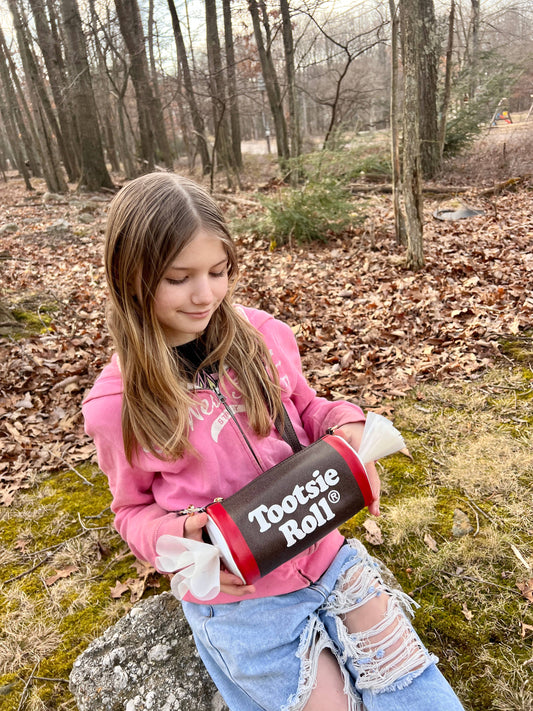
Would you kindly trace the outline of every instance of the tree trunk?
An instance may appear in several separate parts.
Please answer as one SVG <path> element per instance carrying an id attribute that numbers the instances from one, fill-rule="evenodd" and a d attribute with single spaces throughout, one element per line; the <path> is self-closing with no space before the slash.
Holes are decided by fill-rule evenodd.
<path id="1" fill-rule="evenodd" d="M 149 79 L 148 63 L 144 41 L 144 34 L 139 7 L 137 0 L 115 0 L 120 29 L 126 45 L 130 59 L 130 73 L 135 90 L 140 134 L 142 168 L 143 172 L 151 172 L 155 166 L 155 156 L 156 142 L 162 152 L 165 165 L 169 168 L 173 167 L 165 129 L 163 124 L 161 108 L 155 100 Z"/>
<path id="2" fill-rule="evenodd" d="M 14 118 L 15 107 L 18 107 L 16 101 L 16 96 L 10 81 L 8 64 L 4 52 L 4 42 L 0 43 L 0 89 L 3 85 L 3 91 L 0 91 L 0 112 L 5 127 L 6 135 L 16 167 L 23 178 L 27 190 L 33 190 L 29 174 L 21 148 L 17 130 Z"/>
<path id="3" fill-rule="evenodd" d="M 231 137 L 233 156 L 237 169 L 242 168 L 241 133 L 239 107 L 236 78 L 236 69 L 234 45 L 231 15 L 231 0 L 222 0 L 223 9 L 225 49 L 227 73 L 228 97 L 230 117 Z"/>
<path id="4" fill-rule="evenodd" d="M 418 0 L 418 14 L 417 19 L 420 42 L 419 82 L 418 82 L 420 106 L 420 126 L 421 160 L 422 175 L 426 178 L 432 178 L 438 170 L 440 165 L 440 157 L 438 137 L 437 93 L 438 71 L 438 63 L 440 53 L 433 0 Z"/>
<path id="5" fill-rule="evenodd" d="M 441 162 L 443 157 L 446 135 L 446 129 L 447 117 L 451 93 L 451 75 L 453 56 L 453 48 L 455 17 L 455 0 L 451 0 L 448 27 L 448 36 L 446 54 L 446 59 L 445 78 L 441 104 L 439 132 L 439 150 Z"/>
<path id="6" fill-rule="evenodd" d="M 206 32 L 207 49 L 209 73 L 208 79 L 212 105 L 216 152 L 227 176 L 228 186 L 232 185 L 231 173 L 236 166 L 232 156 L 229 131 L 226 90 L 222 65 L 221 50 L 219 41 L 216 10 L 216 0 L 205 0 Z"/>
<path id="7" fill-rule="evenodd" d="M 37 34 L 38 43 L 42 53 L 48 74 L 48 78 L 57 113 L 64 144 L 63 158 L 65 168 L 70 182 L 75 182 L 80 176 L 80 169 L 78 157 L 81 149 L 76 140 L 76 132 L 72 120 L 73 115 L 67 99 L 68 91 L 67 84 L 59 69 L 57 51 L 51 29 L 46 14 L 44 0 L 29 0 L 33 13 Z"/>
<path id="8" fill-rule="evenodd" d="M 282 19 L 282 28 L 287 84 L 287 89 L 289 109 L 290 151 L 290 155 L 293 160 L 290 177 L 292 186 L 295 188 L 299 181 L 298 169 L 294 161 L 301 153 L 301 141 L 300 128 L 299 109 L 297 97 L 296 78 L 294 55 L 294 47 L 292 27 L 288 0 L 280 0 L 280 7 Z"/>
<path id="9" fill-rule="evenodd" d="M 402 211 L 400 201 L 402 187 L 401 180 L 399 143 L 399 118 L 398 85 L 398 68 L 399 52 L 398 45 L 399 23 L 398 10 L 395 4 L 395 0 L 389 0 L 389 5 L 391 17 L 391 85 L 390 108 L 391 143 L 392 187 L 394 220 L 396 241 L 405 246 L 407 242 L 404 217 Z"/>
<path id="10" fill-rule="evenodd" d="M 262 7 L 263 23 L 267 39 L 266 47 L 263 37 L 259 12 L 258 0 L 248 0 L 248 8 L 252 18 L 254 33 L 262 70 L 263 77 L 276 132 L 277 153 L 284 170 L 290 157 L 287 127 L 283 111 L 281 91 L 271 51 L 271 45 L 269 41 L 270 29 L 268 23 L 268 18 L 264 6 Z"/>
<path id="11" fill-rule="evenodd" d="M 7 70 L 6 81 L 11 88 L 13 95 L 13 116 L 25 150 L 31 173 L 34 177 L 42 177 L 42 171 L 39 156 L 40 149 L 39 140 L 31 112 L 21 86 L 16 67 L 9 53 L 2 30 L 0 29 L 0 43 L 6 62 Z"/>
<path id="12" fill-rule="evenodd" d="M 15 0 L 8 0 L 9 6 L 13 19 L 15 31 L 35 121 L 35 126 L 38 136 L 38 143 L 43 171 L 48 190 L 57 193 L 69 192 L 58 158 L 51 130 L 47 120 L 51 115 L 44 110 L 43 101 L 50 106 L 38 69 L 27 32 Z"/>
<path id="13" fill-rule="evenodd" d="M 147 40 L 149 53 L 151 81 L 153 94 L 154 110 L 157 115 L 157 120 L 154 127 L 158 147 L 163 157 L 163 161 L 168 169 L 172 171 L 173 165 L 173 152 L 171 148 L 166 129 L 164 112 L 159 90 L 159 86 L 153 46 L 154 38 L 153 30 L 154 24 L 153 14 L 154 6 L 154 0 L 149 0 L 148 33 Z"/>
<path id="14" fill-rule="evenodd" d="M 80 184 L 91 190 L 114 187 L 106 166 L 103 150 L 96 106 L 89 67 L 86 47 L 77 0 L 61 0 L 63 23 L 67 45 L 67 55 L 69 62 L 70 90 L 75 108 L 76 119 L 81 148 L 81 167 Z"/>
<path id="15" fill-rule="evenodd" d="M 175 5 L 174 0 L 167 0 L 172 20 L 174 34 L 178 59 L 181 67 L 185 92 L 191 113 L 191 118 L 196 136 L 198 151 L 201 157 L 203 171 L 204 175 L 209 174 L 212 169 L 208 146 L 205 134 L 205 130 L 204 121 L 198 108 L 194 91 L 193 84 L 188 62 L 187 54 L 179 20 Z"/>
<path id="16" fill-rule="evenodd" d="M 121 33 L 126 45 L 130 59 L 130 74 L 134 87 L 136 97 L 141 153 L 141 172 L 152 172 L 155 167 L 155 139 L 150 114 L 151 96 L 141 20 L 138 6 L 135 0 L 115 0 L 115 5 L 119 21 Z"/>
<path id="17" fill-rule="evenodd" d="M 471 0 L 471 5 L 470 36 L 471 38 L 470 57 L 469 99 L 474 99 L 477 90 L 479 67 L 479 38 L 480 16 L 480 0 Z"/>
<path id="18" fill-rule="evenodd" d="M 418 0 L 400 0 L 400 12 L 404 81 L 403 140 L 403 192 L 406 214 L 407 244 L 407 267 L 417 270 L 424 265 L 420 151 L 419 124 L 419 113 L 420 107 L 418 85 L 420 74 L 420 49 L 421 45 Z"/>
<path id="19" fill-rule="evenodd" d="M 34 106 L 38 105 L 43 124 L 40 129 L 46 145 L 49 146 L 50 156 L 50 174 L 54 165 L 58 165 L 52 170 L 58 174 L 50 177 L 57 185 L 66 184 L 63 175 L 56 153 L 56 146 L 59 152 L 65 167 L 70 160 L 66 143 L 48 94 L 47 87 L 41 72 L 40 65 L 36 59 L 31 36 L 28 31 L 28 21 L 22 5 L 18 6 L 16 0 L 9 0 L 10 9 L 13 16 L 16 20 L 17 30 L 17 40 L 22 43 L 24 47 L 21 51 L 25 75 L 30 78 L 36 102 Z"/>

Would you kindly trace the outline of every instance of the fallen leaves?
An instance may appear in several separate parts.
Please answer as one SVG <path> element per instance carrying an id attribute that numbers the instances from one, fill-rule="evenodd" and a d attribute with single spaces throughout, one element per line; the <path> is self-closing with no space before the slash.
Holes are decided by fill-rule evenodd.
<path id="1" fill-rule="evenodd" d="M 529 580 L 522 582 L 517 583 L 516 585 L 519 590 L 524 598 L 533 604 L 533 578 L 530 578 Z"/>
<path id="2" fill-rule="evenodd" d="M 434 552 L 438 552 L 438 547 L 437 543 L 433 537 L 428 533 L 427 532 L 424 536 L 424 542 L 430 550 Z"/>
<path id="3" fill-rule="evenodd" d="M 263 308 L 286 321 L 293 328 L 299 344 L 305 372 L 319 393 L 333 399 L 347 398 L 376 411 L 382 411 L 384 398 L 400 398 L 422 379 L 475 377 L 500 357 L 499 338 L 520 333 L 533 321 L 533 303 L 527 286 L 533 282 L 533 238 L 528 219 L 530 193 L 526 184 L 514 194 L 501 194 L 487 203 L 486 215 L 455 223 L 432 220 L 429 200 L 425 232 L 426 267 L 415 274 L 404 268 L 404 249 L 393 240 L 389 197 L 373 197 L 367 224 L 330 243 L 287 247 L 270 252 L 268 244 L 251 235 L 240 239 L 241 279 L 236 298 L 247 305 Z M 43 331 L 18 340 L 0 337 L 0 442 L 3 454 L 0 464 L 0 505 L 9 506 L 15 494 L 34 476 L 94 458 L 94 448 L 84 432 L 80 408 L 83 396 L 109 357 L 111 348 L 104 317 L 105 292 L 102 253 L 106 202 L 86 198 L 94 221 L 86 226 L 78 218 L 89 210 L 74 193 L 58 202 L 27 198 L 21 181 L 10 180 L 1 187 L 6 220 L 19 226 L 19 230 L 2 235 L 5 254 L 0 275 L 4 304 L 10 306 L 23 299 L 29 312 L 49 315 L 48 325 L 42 319 Z M 51 229 L 59 220 L 70 224 L 69 230 Z"/>
<path id="4" fill-rule="evenodd" d="M 137 570 L 137 577 L 130 577 L 124 582 L 117 580 L 114 586 L 110 590 L 110 598 L 117 599 L 123 596 L 126 592 L 130 592 L 130 601 L 132 604 L 141 599 L 146 589 L 151 588 L 160 588 L 160 582 L 156 569 L 142 561 L 134 561 L 136 562 L 131 566 Z"/>
<path id="5" fill-rule="evenodd" d="M 383 536 L 380 528 L 377 522 L 373 519 L 367 518 L 363 523 L 363 527 L 366 531 L 365 538 L 370 544 L 375 546 L 383 544 Z"/>
<path id="6" fill-rule="evenodd" d="M 45 584 L 49 587 L 55 584 L 58 580 L 63 579 L 69 577 L 73 573 L 78 571 L 78 567 L 74 565 L 71 565 L 61 570 L 56 570 L 55 574 L 45 579 Z"/>

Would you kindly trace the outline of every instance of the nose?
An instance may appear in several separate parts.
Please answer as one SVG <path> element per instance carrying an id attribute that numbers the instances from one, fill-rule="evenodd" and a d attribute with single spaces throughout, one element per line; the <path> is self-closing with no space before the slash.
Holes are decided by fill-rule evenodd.
<path id="1" fill-rule="evenodd" d="M 207 305 L 212 303 L 212 290 L 208 277 L 200 276 L 194 281 L 193 290 L 191 296 L 191 301 L 196 305 Z"/>

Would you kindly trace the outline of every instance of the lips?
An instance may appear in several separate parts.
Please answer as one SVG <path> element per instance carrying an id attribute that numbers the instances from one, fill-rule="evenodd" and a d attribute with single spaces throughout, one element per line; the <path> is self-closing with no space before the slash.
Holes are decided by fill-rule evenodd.
<path id="1" fill-rule="evenodd" d="M 209 310 L 198 312 L 182 312 L 184 316 L 189 317 L 195 319 L 202 319 L 207 317 L 211 315 L 211 311 L 209 308 Z"/>

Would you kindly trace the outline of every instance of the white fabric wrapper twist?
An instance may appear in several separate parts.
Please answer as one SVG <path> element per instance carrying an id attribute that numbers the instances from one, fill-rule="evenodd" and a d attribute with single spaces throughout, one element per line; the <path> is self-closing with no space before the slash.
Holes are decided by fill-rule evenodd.
<path id="1" fill-rule="evenodd" d="M 156 548 L 157 553 L 156 564 L 160 571 L 169 573 L 177 571 L 171 581 L 171 591 L 180 601 L 188 591 L 195 597 L 202 600 L 211 600 L 220 593 L 220 553 L 218 547 L 202 542 L 165 534 L 157 539 Z"/>
<path id="2" fill-rule="evenodd" d="M 406 448 L 405 443 L 401 434 L 388 419 L 374 412 L 371 412 L 367 414 L 361 442 L 358 450 L 358 454 L 363 464 L 377 460 Z"/>

